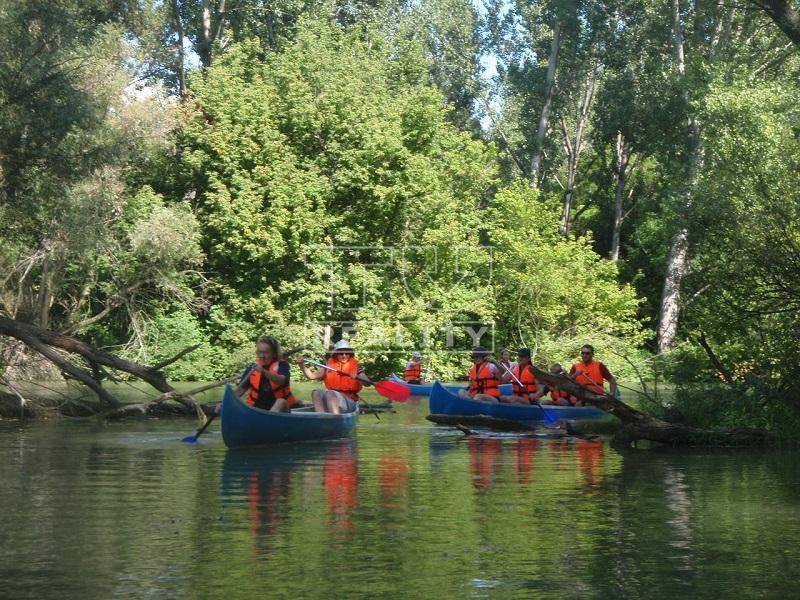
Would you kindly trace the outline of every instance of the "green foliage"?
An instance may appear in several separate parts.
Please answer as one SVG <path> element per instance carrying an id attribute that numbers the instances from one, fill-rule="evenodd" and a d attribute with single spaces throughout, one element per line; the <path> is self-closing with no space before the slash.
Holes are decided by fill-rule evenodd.
<path id="1" fill-rule="evenodd" d="M 494 249 L 494 275 L 496 279 L 497 319 L 501 324 L 499 336 L 508 345 L 528 346 L 536 350 L 540 360 L 547 362 L 569 362 L 577 357 L 577 350 L 585 343 L 596 345 L 598 356 L 614 368 L 628 372 L 628 367 L 618 357 L 632 354 L 635 348 L 644 342 L 648 335 L 637 318 L 639 301 L 631 287 L 618 285 L 616 268 L 611 262 L 602 259 L 591 249 L 591 238 L 565 238 L 559 234 L 559 206 L 539 200 L 539 195 L 524 182 L 518 182 L 498 192 L 492 204 L 489 233 Z"/>
<path id="2" fill-rule="evenodd" d="M 199 344 L 199 348 L 166 367 L 164 371 L 168 378 L 178 381 L 204 381 L 213 380 L 218 372 L 226 366 L 220 363 L 220 353 L 215 350 L 208 340 L 208 334 L 201 328 L 195 315 L 184 308 L 180 308 L 169 313 L 160 312 L 152 317 L 146 327 L 146 345 L 153 350 L 148 360 L 154 364 L 171 358 L 186 348 Z"/>

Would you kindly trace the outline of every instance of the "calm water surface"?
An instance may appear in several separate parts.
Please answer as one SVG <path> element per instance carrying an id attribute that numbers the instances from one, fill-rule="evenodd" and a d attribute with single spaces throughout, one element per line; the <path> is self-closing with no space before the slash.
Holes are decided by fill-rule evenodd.
<path id="1" fill-rule="evenodd" d="M 396 415 L 362 416 L 354 440 L 298 444 L 254 451 L 227 451 L 216 426 L 195 446 L 178 442 L 196 426 L 189 421 L 153 421 L 106 424 L 63 422 L 25 424 L 0 422 L 0 598 L 219 598 L 287 597 L 546 598 L 800 597 L 800 455 L 796 452 L 711 451 L 618 453 L 603 443 L 506 435 L 465 439 L 462 434 L 426 423 L 426 400 L 417 405 L 401 405 Z"/>

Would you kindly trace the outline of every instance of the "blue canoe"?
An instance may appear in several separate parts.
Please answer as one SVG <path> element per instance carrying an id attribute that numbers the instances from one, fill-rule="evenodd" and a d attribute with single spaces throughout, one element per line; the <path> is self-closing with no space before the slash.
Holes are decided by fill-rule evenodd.
<path id="1" fill-rule="evenodd" d="M 237 398 L 232 388 L 228 385 L 225 390 L 222 405 L 221 418 L 222 424 L 221 429 L 224 442 L 230 448 L 265 445 L 279 443 L 343 437 L 350 435 L 357 421 L 357 412 L 335 415 L 331 413 L 317 413 L 311 408 L 296 409 L 290 413 L 271 412 L 249 406 Z"/>
<path id="2" fill-rule="evenodd" d="M 465 399 L 450 391 L 437 381 L 433 384 L 429 404 L 430 414 L 461 415 L 480 415 L 525 422 L 544 421 L 551 422 L 562 419 L 572 420 L 585 419 L 596 419 L 609 416 L 604 411 L 592 406 L 578 407 L 545 405 L 544 410 L 536 405 L 526 405 L 478 401 Z"/>
<path id="3" fill-rule="evenodd" d="M 396 374 L 392 373 L 389 379 L 403 384 L 410 388 L 411 392 L 411 395 L 421 397 L 430 397 L 434 384 L 410 384 L 406 382 Z M 441 387 L 453 393 L 457 394 L 459 390 L 465 389 L 469 386 L 463 385 L 445 385 L 439 384 Z M 499 386 L 501 395 L 511 395 L 513 392 L 513 388 L 512 384 L 504 384 Z"/>

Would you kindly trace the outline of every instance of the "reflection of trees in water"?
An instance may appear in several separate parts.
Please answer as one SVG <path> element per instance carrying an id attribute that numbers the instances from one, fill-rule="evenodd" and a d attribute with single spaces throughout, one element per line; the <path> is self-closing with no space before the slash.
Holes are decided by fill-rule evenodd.
<path id="1" fill-rule="evenodd" d="M 325 455 L 323 470 L 330 529 L 334 535 L 347 539 L 352 539 L 355 529 L 352 517 L 358 502 L 358 459 L 353 444 L 342 444 L 331 447 Z"/>
<path id="2" fill-rule="evenodd" d="M 409 468 L 405 456 L 398 454 L 388 454 L 381 457 L 378 461 L 378 481 L 381 494 L 381 506 L 385 508 L 402 509 L 406 507 Z"/>
<path id="3" fill-rule="evenodd" d="M 664 480 L 668 508 L 672 511 L 673 515 L 668 521 L 671 528 L 671 538 L 669 545 L 676 549 L 680 549 L 680 554 L 679 560 L 684 571 L 691 572 L 695 563 L 692 550 L 693 546 L 691 511 L 692 505 L 685 479 L 685 473 L 681 470 L 672 465 L 665 465 Z"/>

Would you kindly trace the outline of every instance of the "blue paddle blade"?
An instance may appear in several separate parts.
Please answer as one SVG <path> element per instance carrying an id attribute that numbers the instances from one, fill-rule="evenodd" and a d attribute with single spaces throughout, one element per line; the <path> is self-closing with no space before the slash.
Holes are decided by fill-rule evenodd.
<path id="1" fill-rule="evenodd" d="M 559 421 L 559 417 L 552 412 L 542 408 L 544 416 L 544 421 L 546 425 L 553 425 Z"/>
<path id="2" fill-rule="evenodd" d="M 191 435 L 183 438 L 179 441 L 186 443 L 196 443 L 198 439 L 199 438 L 195 435 Z"/>

